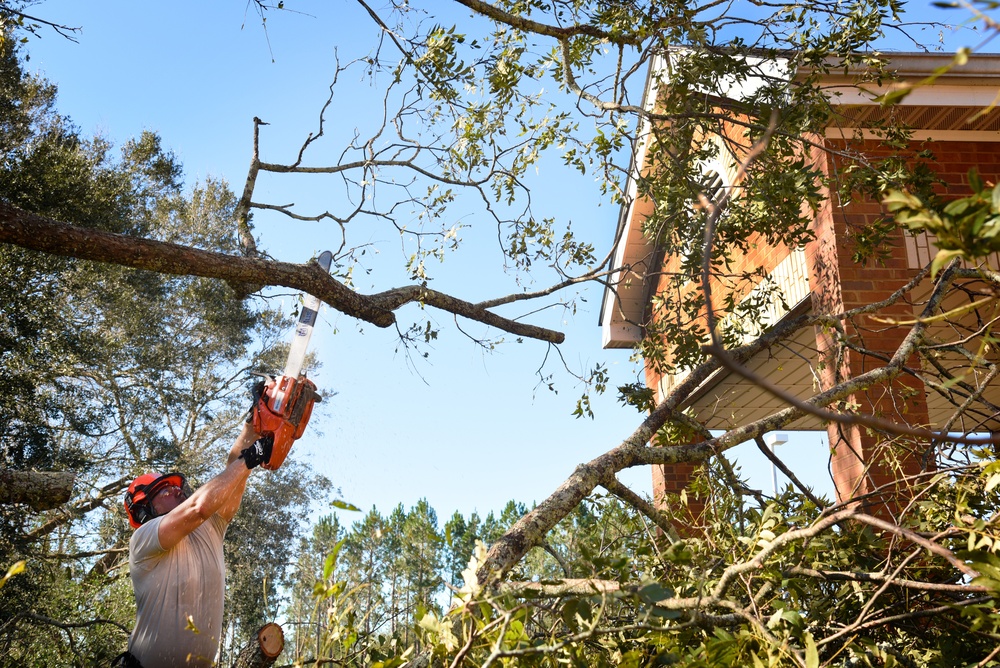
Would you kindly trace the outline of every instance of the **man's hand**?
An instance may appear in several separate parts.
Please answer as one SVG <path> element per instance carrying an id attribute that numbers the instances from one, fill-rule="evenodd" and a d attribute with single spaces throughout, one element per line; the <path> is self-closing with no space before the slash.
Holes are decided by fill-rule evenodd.
<path id="1" fill-rule="evenodd" d="M 273 436 L 268 435 L 259 439 L 248 448 L 242 450 L 239 458 L 243 459 L 248 469 L 252 470 L 258 466 L 269 461 L 271 456 L 273 444 Z"/>
<path id="2" fill-rule="evenodd" d="M 251 423 L 254 421 L 254 416 L 261 398 L 264 395 L 266 387 L 275 383 L 273 377 L 267 382 L 264 378 L 260 378 L 250 386 L 251 405 L 247 415 L 246 422 Z"/>

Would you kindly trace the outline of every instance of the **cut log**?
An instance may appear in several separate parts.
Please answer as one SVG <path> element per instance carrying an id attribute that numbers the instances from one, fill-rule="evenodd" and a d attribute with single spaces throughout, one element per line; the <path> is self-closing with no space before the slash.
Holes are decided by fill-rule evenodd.
<path id="1" fill-rule="evenodd" d="M 284 645 L 283 629 L 277 623 L 268 623 L 258 630 L 256 639 L 247 645 L 239 654 L 233 664 L 233 668 L 266 668 L 272 666 L 283 649 Z"/>
<path id="2" fill-rule="evenodd" d="M 53 509 L 69 501 L 75 480 L 75 474 L 71 472 L 47 472 L 0 470 L 0 504 L 25 504 L 38 511 Z"/>

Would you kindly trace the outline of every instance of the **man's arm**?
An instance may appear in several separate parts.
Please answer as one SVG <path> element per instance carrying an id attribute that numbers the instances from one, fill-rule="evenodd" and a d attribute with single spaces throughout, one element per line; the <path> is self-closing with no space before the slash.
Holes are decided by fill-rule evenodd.
<path id="1" fill-rule="evenodd" d="M 187 499 L 164 516 L 158 526 L 158 536 L 161 547 L 165 550 L 169 550 L 213 515 L 217 513 L 229 522 L 238 509 L 250 472 L 243 460 L 238 459 L 241 450 L 250 446 L 258 437 L 250 425 L 244 424 L 243 430 L 231 449 L 226 468 L 221 473 L 199 488 Z"/>
<path id="2" fill-rule="evenodd" d="M 246 467 L 245 461 L 240 459 L 241 452 L 254 444 L 259 439 L 260 435 L 254 431 L 252 423 L 246 422 L 239 436 L 231 449 L 227 459 L 227 468 L 236 462 Z M 233 519 L 240 506 L 248 477 L 248 475 L 239 486 L 229 497 L 222 507 L 218 510 L 218 514 L 228 523 Z"/>

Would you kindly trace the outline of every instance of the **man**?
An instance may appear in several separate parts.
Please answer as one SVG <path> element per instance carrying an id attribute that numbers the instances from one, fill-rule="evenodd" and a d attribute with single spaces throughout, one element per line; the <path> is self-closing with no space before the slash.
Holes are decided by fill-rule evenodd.
<path id="1" fill-rule="evenodd" d="M 181 474 L 146 473 L 132 482 L 125 497 L 125 507 L 135 531 L 130 542 L 129 562 L 137 607 L 137 619 L 126 653 L 117 658 L 113 667 L 165 668 L 214 665 L 221 639 L 225 580 L 223 541 L 226 528 L 238 510 L 251 470 L 267 460 L 266 448 L 250 423 L 245 423 L 229 454 L 226 469 L 190 494 Z"/>

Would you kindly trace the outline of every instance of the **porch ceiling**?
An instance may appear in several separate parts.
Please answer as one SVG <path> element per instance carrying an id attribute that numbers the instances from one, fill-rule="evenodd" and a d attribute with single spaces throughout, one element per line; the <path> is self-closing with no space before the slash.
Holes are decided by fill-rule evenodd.
<path id="1" fill-rule="evenodd" d="M 766 417 L 788 406 L 785 402 L 758 386 L 731 372 L 720 370 L 689 396 L 682 405 L 695 411 L 698 420 L 711 429 L 727 429 Z M 746 367 L 756 375 L 766 379 L 797 397 L 805 399 L 815 394 L 819 386 L 813 367 L 817 356 L 815 336 L 811 327 L 800 331 L 795 338 L 758 355 L 747 363 Z M 806 416 L 784 428 L 802 430 L 815 430 L 826 429 L 815 416 Z"/>
<path id="2" fill-rule="evenodd" d="M 977 351 L 967 346 L 965 355 L 954 347 L 938 349 L 934 366 L 927 364 L 923 377 L 931 382 L 926 388 L 930 428 L 958 432 L 1000 432 L 1000 407 L 1000 390 L 1000 380 L 987 384 L 986 369 L 973 370 L 969 360 Z M 720 370 L 682 402 L 682 407 L 693 409 L 699 421 L 711 429 L 727 429 L 761 419 L 787 407 L 786 403 L 760 387 L 731 372 Z M 800 331 L 796 337 L 753 358 L 746 365 L 749 370 L 803 400 L 817 393 L 819 388 L 815 334 L 812 327 Z M 931 340 L 942 342 L 956 342 L 981 327 L 985 321 L 999 314 L 980 314 L 970 313 L 958 324 L 931 324 L 928 333 Z M 785 427 L 794 430 L 825 430 L 825 425 L 816 416 L 805 416 Z M 985 404 L 979 403 L 963 417 L 955 419 L 957 409 L 974 392 L 981 392 Z M 969 301 L 956 293 L 945 305 L 946 309 L 956 308 Z M 995 351 L 988 355 L 992 363 L 1000 363 L 1000 354 Z M 913 294 L 914 302 L 919 307 L 921 295 Z M 942 371 L 955 380 L 946 383 Z"/>
<path id="3" fill-rule="evenodd" d="M 837 117 L 838 125 L 843 128 L 868 128 L 890 120 L 900 122 L 909 128 L 951 131 L 961 131 L 996 132 L 1000 131 L 1000 109 L 996 108 L 985 109 L 980 106 L 913 106 L 901 105 L 890 107 L 883 107 L 871 105 L 845 105 L 837 108 Z"/>
<path id="4" fill-rule="evenodd" d="M 978 311 L 962 313 L 962 309 L 978 298 L 993 293 L 985 282 L 972 281 L 962 284 L 962 290 L 953 290 L 942 303 L 941 311 L 953 314 L 949 319 L 928 322 L 925 340 L 936 347 L 927 351 L 934 356 L 933 362 L 924 361 L 926 375 L 929 381 L 927 389 L 928 405 L 931 422 L 940 429 L 951 422 L 950 431 L 969 432 L 1000 431 L 1000 381 L 988 379 L 989 370 L 982 364 L 974 365 L 972 361 L 976 356 L 984 356 L 987 364 L 997 365 L 1000 361 L 996 343 L 989 341 L 997 336 L 998 306 L 996 302 L 984 304 Z M 917 311 L 930 295 L 931 286 L 929 281 L 923 281 L 911 295 Z M 960 417 L 954 418 L 960 406 L 975 392 L 982 398 Z"/>

